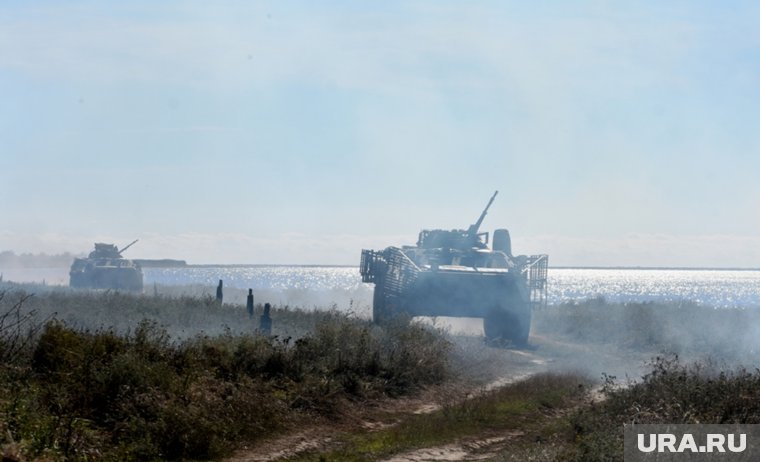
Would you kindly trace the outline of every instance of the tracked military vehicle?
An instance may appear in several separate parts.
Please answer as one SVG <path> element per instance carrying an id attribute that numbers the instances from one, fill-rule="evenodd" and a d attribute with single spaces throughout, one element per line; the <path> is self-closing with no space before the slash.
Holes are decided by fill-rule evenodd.
<path id="1" fill-rule="evenodd" d="M 113 244 L 95 243 L 95 250 L 91 252 L 87 258 L 75 258 L 70 270 L 70 286 L 78 288 L 105 289 L 111 289 L 133 291 L 143 291 L 143 274 L 140 266 L 131 260 L 123 258 L 122 253 L 138 241 L 136 240 L 120 250 Z"/>
<path id="2" fill-rule="evenodd" d="M 546 304 L 548 255 L 512 256 L 510 233 L 505 229 L 494 230 L 492 248 L 488 249 L 489 233 L 478 231 L 498 192 L 496 191 L 476 222 L 467 229 L 443 230 L 421 230 L 416 246 L 389 247 L 382 251 L 362 250 L 360 268 L 363 282 L 375 284 L 373 300 L 373 319 L 381 324 L 402 313 L 413 316 L 483 317 L 486 339 L 491 342 L 519 345 L 527 344 L 530 329 L 532 308 Z"/>

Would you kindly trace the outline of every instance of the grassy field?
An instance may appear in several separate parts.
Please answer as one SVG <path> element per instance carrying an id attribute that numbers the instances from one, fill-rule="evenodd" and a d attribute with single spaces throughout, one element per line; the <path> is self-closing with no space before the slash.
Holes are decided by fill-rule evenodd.
<path id="1" fill-rule="evenodd" d="M 577 461 L 623 461 L 623 425 L 632 423 L 643 424 L 694 424 L 698 423 L 723 424 L 760 424 L 760 373 L 758 369 L 749 370 L 742 368 L 726 369 L 709 362 L 683 363 L 675 356 L 655 357 L 649 366 L 649 373 L 639 380 L 621 383 L 609 378 L 602 390 L 605 400 L 583 406 L 574 413 L 571 419 L 573 429 L 572 438 L 562 444 L 563 456 L 560 460 Z"/>
<path id="2" fill-rule="evenodd" d="M 404 320 L 382 328 L 353 313 L 274 306 L 272 336 L 257 333 L 261 304 L 251 319 L 241 304 L 218 305 L 210 295 L 140 295 L 6 284 L 0 296 L 0 444 L 6 460 L 202 460 L 222 458 L 238 447 L 290 432 L 310 422 L 352 422 L 369 417 L 375 404 L 462 379 L 462 372 L 474 377 L 502 352 L 483 346 L 465 351 L 443 332 Z M 718 310 L 690 304 L 610 303 L 600 299 L 549 307 L 534 313 L 534 334 L 582 346 L 584 350 L 653 352 L 645 376 L 624 381 L 608 376 L 597 393 L 589 393 L 599 382 L 577 373 L 549 372 L 465 399 L 464 394 L 440 401 L 440 409 L 420 415 L 398 410 L 386 416 L 389 425 L 342 432 L 329 447 L 298 454 L 296 460 L 377 460 L 421 448 L 493 438 L 501 441 L 487 449 L 490 460 L 583 461 L 622 460 L 623 423 L 759 422 L 760 374 L 754 367 L 759 316 L 752 310 Z"/>
<path id="3" fill-rule="evenodd" d="M 408 415 L 396 425 L 377 431 L 367 431 L 346 436 L 340 448 L 326 452 L 306 453 L 292 459 L 298 461 L 373 461 L 417 449 L 443 445 L 458 441 L 473 440 L 480 441 L 509 434 L 509 445 L 512 452 L 521 447 L 529 448 L 537 441 L 570 440 L 572 432 L 568 410 L 579 403 L 585 395 L 589 382 L 587 378 L 573 374 L 546 373 L 479 395 L 471 399 L 451 402 L 432 413 Z"/>
<path id="4" fill-rule="evenodd" d="M 138 296 L 114 293 L 52 292 L 31 297 L 22 292 L 4 292 L 0 300 L 0 412 L 0 443 L 7 458 L 20 460 L 41 457 L 70 460 L 163 460 L 219 458 L 243 441 L 248 442 L 317 418 L 335 418 L 353 402 L 407 394 L 424 385 L 439 383 L 446 379 L 448 342 L 436 331 L 403 321 L 381 328 L 363 320 L 335 312 L 312 312 L 277 309 L 271 313 L 277 327 L 271 336 L 258 335 L 244 310 L 218 306 L 209 299 Z M 175 323 L 169 331 L 162 324 Z"/>
<path id="5" fill-rule="evenodd" d="M 602 462 L 623 461 L 623 425 L 633 423 L 733 423 L 760 424 L 760 371 L 742 369 L 722 370 L 706 362 L 685 364 L 672 356 L 654 358 L 649 365 L 649 372 L 639 380 L 621 383 L 609 376 L 599 389 L 586 376 L 574 374 L 543 373 L 464 401 L 455 401 L 439 410 L 428 414 L 406 414 L 396 425 L 375 431 L 363 430 L 342 436 L 340 445 L 333 449 L 306 452 L 290 459 L 297 461 L 376 461 L 395 456 L 397 460 L 423 460 L 426 455 L 444 460 L 485 460 L 500 462 Z"/>

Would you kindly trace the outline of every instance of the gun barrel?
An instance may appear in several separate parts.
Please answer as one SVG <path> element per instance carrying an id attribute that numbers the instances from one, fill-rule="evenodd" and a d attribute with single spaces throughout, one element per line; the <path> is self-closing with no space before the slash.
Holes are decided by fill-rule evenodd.
<path id="1" fill-rule="evenodd" d="M 487 213 L 488 209 L 489 209 L 498 193 L 498 190 L 496 190 L 490 199 L 488 203 L 478 219 L 475 224 L 471 225 L 469 231 L 468 229 L 468 234 L 473 235 L 477 234 L 478 231 Z"/>
<path id="2" fill-rule="evenodd" d="M 138 239 L 135 240 L 117 252 L 121 253 L 123 252 L 133 245 L 140 240 Z"/>

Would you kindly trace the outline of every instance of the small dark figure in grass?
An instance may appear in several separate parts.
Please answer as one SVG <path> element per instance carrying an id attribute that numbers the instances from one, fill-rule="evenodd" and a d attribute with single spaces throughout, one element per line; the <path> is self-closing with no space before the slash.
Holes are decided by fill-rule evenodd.
<path id="1" fill-rule="evenodd" d="M 223 282 L 220 278 L 216 291 L 216 299 L 218 304 L 221 305 L 223 301 Z"/>
<path id="2" fill-rule="evenodd" d="M 260 319 L 259 331 L 264 335 L 270 335 L 271 333 L 272 320 L 270 314 L 271 305 L 269 303 L 265 303 L 264 307 L 264 311 Z"/>
<path id="3" fill-rule="evenodd" d="M 249 290 L 247 298 L 247 311 L 249 315 L 249 319 L 253 317 L 254 309 L 254 295 L 253 297 L 252 289 L 249 288 Z"/>

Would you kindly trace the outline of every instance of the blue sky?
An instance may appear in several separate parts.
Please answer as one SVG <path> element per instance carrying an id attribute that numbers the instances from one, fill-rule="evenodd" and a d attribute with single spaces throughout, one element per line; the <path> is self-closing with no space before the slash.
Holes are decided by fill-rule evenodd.
<path id="1" fill-rule="evenodd" d="M 0 251 L 87 252 L 95 239 L 125 243 L 140 237 L 130 256 L 183 258 L 196 263 L 357 263 L 360 248 L 413 243 L 420 227 L 467 227 L 496 188 L 501 192 L 483 227 L 508 227 L 518 253 L 547 253 L 556 265 L 733 266 L 760 267 L 759 155 L 760 75 L 760 7 L 750 2 L 449 2 L 437 1 L 377 2 L 369 7 L 353 2 L 128 2 L 3 2 L 0 10 Z"/>

